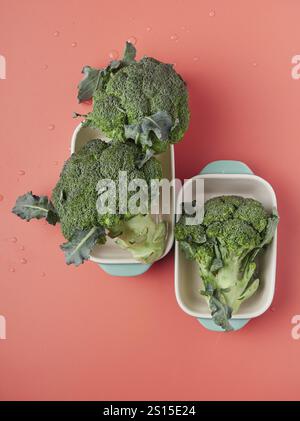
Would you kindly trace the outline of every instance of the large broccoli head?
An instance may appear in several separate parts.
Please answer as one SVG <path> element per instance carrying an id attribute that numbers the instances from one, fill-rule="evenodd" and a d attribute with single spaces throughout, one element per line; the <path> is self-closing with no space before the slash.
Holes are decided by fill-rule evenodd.
<path id="1" fill-rule="evenodd" d="M 150 150 L 155 153 L 163 152 L 169 143 L 175 143 L 181 140 L 188 127 L 189 120 L 188 96 L 185 82 L 170 64 L 166 64 L 152 58 L 144 57 L 139 61 L 135 61 L 135 48 L 127 42 L 123 60 L 111 63 L 106 69 L 98 71 L 98 78 L 96 79 L 97 70 L 89 68 L 88 77 L 79 86 L 79 99 L 87 99 L 81 92 L 89 80 L 88 88 L 94 83 L 93 98 L 93 111 L 87 115 L 85 124 L 98 128 L 108 137 L 115 140 L 124 141 L 129 138 L 140 144 L 144 151 Z M 132 53 L 128 59 L 128 49 Z"/>
<path id="2" fill-rule="evenodd" d="M 204 206 L 204 215 L 202 224 L 196 225 L 186 225 L 186 215 L 182 215 L 175 229 L 175 236 L 187 258 L 197 261 L 204 288 L 203 293 L 207 298 L 214 321 L 226 330 L 232 329 L 228 321 L 233 311 L 237 311 L 241 303 L 255 293 L 259 285 L 259 280 L 256 276 L 256 267 L 255 258 L 271 241 L 277 226 L 278 218 L 276 214 L 269 215 L 259 201 L 249 198 L 245 198 L 238 196 L 220 196 L 208 200 Z"/>
<path id="3" fill-rule="evenodd" d="M 21 218 L 27 220 L 45 218 L 47 222 L 53 225 L 60 221 L 63 234 L 68 241 L 60 246 L 65 255 L 66 263 L 78 265 L 89 259 L 91 252 L 96 243 L 104 244 L 108 235 L 112 238 L 118 237 L 115 243 L 131 252 L 134 258 L 144 263 L 152 263 L 162 255 L 165 247 L 166 229 L 164 222 L 155 222 L 148 213 L 149 207 L 140 207 L 145 203 L 150 205 L 152 198 L 150 192 L 152 179 L 160 180 L 162 176 L 162 168 L 160 162 L 153 157 L 144 164 L 142 169 L 137 168 L 137 163 L 140 153 L 140 148 L 132 142 L 121 143 L 117 142 L 109 143 L 96 139 L 90 141 L 78 152 L 72 154 L 65 164 L 52 194 L 52 202 L 45 196 L 37 196 L 29 192 L 18 198 L 12 212 Z M 103 212 L 99 212 L 98 199 L 109 202 Z M 127 190 L 128 194 L 121 197 L 117 194 Z M 143 200 L 145 196 L 139 194 L 139 187 L 147 197 Z M 131 200 L 135 206 L 135 211 L 130 208 Z M 134 180 L 134 185 L 128 185 Z"/>
<path id="4" fill-rule="evenodd" d="M 118 213 L 118 202 L 116 196 L 116 202 L 117 206 L 115 215 L 110 213 L 102 215 L 98 213 L 96 206 L 98 195 L 96 188 L 99 180 L 108 178 L 115 181 L 117 188 L 118 184 L 119 171 L 126 171 L 128 183 L 134 178 L 138 178 L 144 180 L 150 185 L 151 178 L 161 179 L 162 175 L 161 165 L 155 158 L 151 158 L 142 169 L 137 169 L 135 164 L 140 152 L 138 146 L 131 142 L 124 143 L 106 143 L 98 139 L 89 141 L 79 152 L 73 154 L 66 162 L 61 173 L 60 178 L 53 191 L 52 196 L 52 202 L 59 216 L 63 233 L 66 239 L 71 239 L 76 230 L 86 230 L 96 226 L 101 226 L 109 229 L 115 227 L 124 219 L 125 215 Z"/>

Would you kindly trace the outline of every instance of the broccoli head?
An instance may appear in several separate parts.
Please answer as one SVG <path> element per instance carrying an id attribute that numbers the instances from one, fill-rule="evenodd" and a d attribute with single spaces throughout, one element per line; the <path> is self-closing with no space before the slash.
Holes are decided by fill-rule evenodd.
<path id="1" fill-rule="evenodd" d="M 255 259 L 258 253 L 263 251 L 274 235 L 278 222 L 278 214 L 269 215 L 259 201 L 249 198 L 245 198 L 238 196 L 220 196 L 208 200 L 204 206 L 204 215 L 202 224 L 196 225 L 186 225 L 186 215 L 182 215 L 175 228 L 175 237 L 186 257 L 197 262 L 204 289 L 202 293 L 207 299 L 214 322 L 226 330 L 231 330 L 229 320 L 233 312 L 237 311 L 242 302 L 251 297 L 256 291 L 259 285 Z"/>
<path id="2" fill-rule="evenodd" d="M 135 163 L 139 154 L 139 150 L 138 146 L 131 142 L 123 143 L 107 143 L 97 139 L 89 141 L 79 152 L 73 154 L 66 162 L 64 166 L 59 180 L 52 193 L 52 202 L 59 216 L 63 234 L 69 240 L 77 229 L 83 230 L 100 225 L 108 229 L 117 225 L 125 217 L 121 214 L 118 214 L 118 202 L 116 196 L 117 213 L 99 214 L 96 207 L 97 197 L 98 199 L 97 186 L 99 180 L 106 179 L 114 180 L 118 189 L 118 183 L 119 171 L 126 171 L 128 183 L 134 178 L 139 178 L 150 182 L 149 175 L 153 178 L 161 179 L 162 174 L 161 165 L 155 158 L 151 158 L 147 163 L 145 175 L 143 169 L 137 169 Z"/>
<path id="3" fill-rule="evenodd" d="M 85 125 L 89 125 L 99 129 L 110 139 L 121 141 L 132 139 L 137 143 L 141 145 L 144 152 L 159 153 L 165 150 L 169 143 L 175 143 L 181 140 L 188 127 L 189 121 L 188 95 L 185 82 L 175 70 L 172 65 L 163 63 L 153 58 L 145 57 L 139 61 L 135 61 L 135 47 L 127 42 L 123 60 L 111 62 L 106 69 L 99 70 L 89 68 L 88 75 L 79 86 L 79 100 L 88 99 L 83 88 L 87 85 L 90 94 L 93 98 L 93 111 L 86 116 Z M 90 86 L 95 87 L 91 92 Z"/>
<path id="4" fill-rule="evenodd" d="M 50 224 L 55 225 L 58 220 L 61 224 L 61 230 L 68 242 L 60 246 L 65 254 L 67 263 L 77 265 L 89 258 L 92 249 L 96 243 L 101 244 L 105 243 L 107 234 L 112 238 L 118 237 L 115 243 L 130 251 L 135 258 L 143 262 L 150 263 L 156 260 L 162 255 L 165 246 L 166 228 L 164 222 L 155 222 L 149 214 L 133 214 L 123 209 L 118 192 L 127 185 L 127 204 L 137 190 L 130 191 L 129 182 L 138 179 L 143 181 L 148 193 L 153 179 L 161 180 L 162 174 L 161 163 L 152 156 L 141 169 L 137 168 L 137 161 L 140 155 L 140 147 L 131 141 L 125 143 L 115 142 L 107 143 L 95 138 L 84 145 L 79 152 L 73 153 L 64 165 L 58 181 L 52 193 L 52 202 L 45 196 L 36 196 L 30 192 L 17 199 L 13 212 L 23 219 L 27 220 L 45 218 Z M 105 213 L 99 212 L 98 201 L 106 192 L 112 204 L 105 208 Z M 104 179 L 115 182 L 115 188 L 110 191 L 108 185 L 101 184 Z M 141 198 L 136 199 L 141 202 Z M 118 172 L 127 172 L 122 174 Z"/>

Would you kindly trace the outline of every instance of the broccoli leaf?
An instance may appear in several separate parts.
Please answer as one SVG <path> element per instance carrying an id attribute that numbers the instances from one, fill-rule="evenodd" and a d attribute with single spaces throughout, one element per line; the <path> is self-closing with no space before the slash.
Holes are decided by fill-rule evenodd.
<path id="1" fill-rule="evenodd" d="M 183 252 L 185 256 L 188 260 L 193 260 L 195 257 L 195 247 L 190 243 L 186 241 L 180 241 L 180 248 Z"/>
<path id="2" fill-rule="evenodd" d="M 209 305 L 211 312 L 212 317 L 214 321 L 218 326 L 222 327 L 225 331 L 229 331 L 233 330 L 232 326 L 230 325 L 229 320 L 231 318 L 232 312 L 231 308 L 226 304 L 221 302 L 216 296 L 215 292 L 214 295 L 211 296 L 209 300 Z"/>
<path id="3" fill-rule="evenodd" d="M 126 43 L 124 52 L 123 57 L 123 61 L 125 64 L 129 64 L 135 61 L 136 51 L 136 50 L 133 44 L 127 41 Z"/>
<path id="4" fill-rule="evenodd" d="M 108 80 L 112 71 L 118 69 L 122 64 L 127 65 L 135 61 L 136 51 L 134 45 L 129 42 L 126 42 L 123 58 L 122 60 L 115 60 L 111 61 L 107 67 L 103 69 L 97 69 L 90 66 L 84 66 L 82 70 L 83 78 L 80 82 L 78 86 L 78 102 L 80 103 L 91 99 L 95 91 L 99 86 L 103 86 Z"/>
<path id="5" fill-rule="evenodd" d="M 64 253 L 67 264 L 75 264 L 76 267 L 81 264 L 90 257 L 90 253 L 92 249 L 100 239 L 101 243 L 105 242 L 105 232 L 104 228 L 100 227 L 94 227 L 89 230 L 77 230 L 74 234 L 69 242 L 65 243 L 60 246 Z"/>
<path id="6" fill-rule="evenodd" d="M 240 302 L 242 302 L 246 300 L 252 296 L 257 290 L 259 286 L 260 281 L 258 280 L 260 279 L 255 279 L 254 281 L 250 283 L 250 284 L 243 293 L 239 299 Z"/>
<path id="7" fill-rule="evenodd" d="M 212 263 L 211 268 L 210 267 L 211 272 L 215 273 L 216 272 L 223 267 L 223 264 L 222 259 L 218 258 L 215 258 Z"/>
<path id="8" fill-rule="evenodd" d="M 272 240 L 275 234 L 279 221 L 279 219 L 278 214 L 276 209 L 274 209 L 272 214 L 268 219 L 267 225 L 266 227 L 264 236 L 258 248 L 255 248 L 246 258 L 244 262 L 243 267 L 244 268 L 247 266 L 249 262 L 253 262 L 257 255 L 261 252 L 263 248 L 269 244 Z"/>
<path id="9" fill-rule="evenodd" d="M 266 229 L 265 235 L 260 246 L 260 247 L 264 247 L 266 245 L 270 243 L 275 234 L 276 229 L 279 222 L 279 219 L 277 211 L 274 208 L 272 216 L 269 217 Z"/>
<path id="10" fill-rule="evenodd" d="M 138 169 L 140 169 L 144 166 L 146 162 L 154 156 L 155 152 L 151 149 L 147 149 L 146 152 L 139 156 L 136 160 L 136 165 Z"/>
<path id="11" fill-rule="evenodd" d="M 165 111 L 160 111 L 152 115 L 144 117 L 138 124 L 125 125 L 125 137 L 128 139 L 133 139 L 137 143 L 141 145 L 144 150 L 151 148 L 152 144 L 151 133 L 152 131 L 161 142 L 167 141 L 169 139 L 169 135 L 173 127 L 172 117 Z"/>
<path id="12" fill-rule="evenodd" d="M 54 225 L 60 220 L 52 204 L 49 200 L 47 196 L 37 196 L 32 194 L 32 192 L 29 192 L 17 198 L 16 203 L 12 211 L 14 213 L 22 219 L 29 221 L 34 218 L 37 219 L 45 218 L 48 223 Z"/>
<path id="13" fill-rule="evenodd" d="M 98 80 L 100 76 L 100 69 L 96 69 L 89 66 L 84 66 L 82 70 L 82 75 L 83 73 L 84 77 L 80 82 L 78 86 L 78 94 L 77 98 L 79 103 L 86 101 L 92 98 L 94 92 L 98 82 Z"/>
<path id="14" fill-rule="evenodd" d="M 82 73 L 84 74 L 84 78 L 81 81 L 78 86 L 78 102 L 80 103 L 84 101 L 90 100 L 93 96 L 96 89 L 105 85 L 109 78 L 112 71 L 118 69 L 122 62 L 118 60 L 114 60 L 104 69 L 99 69 L 93 68 L 89 66 L 84 66 Z M 80 116 L 80 114 L 75 113 L 76 116 Z"/>

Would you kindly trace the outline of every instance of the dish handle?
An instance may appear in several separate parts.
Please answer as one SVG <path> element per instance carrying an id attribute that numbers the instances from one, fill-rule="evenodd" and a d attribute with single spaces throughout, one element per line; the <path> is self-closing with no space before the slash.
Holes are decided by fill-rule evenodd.
<path id="1" fill-rule="evenodd" d="M 200 174 L 253 174 L 252 170 L 244 163 L 240 161 L 228 160 L 220 160 L 209 163 L 201 170 Z M 225 332 L 220 326 L 216 325 L 212 319 L 202 318 L 198 318 L 198 320 L 205 328 L 209 330 L 214 331 Z M 240 329 L 246 325 L 249 321 L 249 319 L 233 319 L 229 321 L 235 331 Z"/>
<path id="2" fill-rule="evenodd" d="M 110 275 L 114 276 L 127 277 L 131 277 L 140 275 L 146 272 L 151 266 L 151 264 L 129 263 L 126 263 L 122 264 L 99 264 L 99 267 L 103 269 L 104 271 Z"/>

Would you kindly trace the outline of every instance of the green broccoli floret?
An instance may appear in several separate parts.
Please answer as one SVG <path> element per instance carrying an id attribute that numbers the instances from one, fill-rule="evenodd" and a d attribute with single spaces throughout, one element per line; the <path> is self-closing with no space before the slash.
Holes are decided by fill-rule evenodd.
<path id="1" fill-rule="evenodd" d="M 232 329 L 229 323 L 232 312 L 236 312 L 243 301 L 251 297 L 256 291 L 259 285 L 259 279 L 257 278 L 255 258 L 259 252 L 263 251 L 274 235 L 278 222 L 277 214 L 269 215 L 259 201 L 253 199 L 236 196 L 221 196 L 210 199 L 205 203 L 203 223 L 198 225 L 186 225 L 186 215 L 182 215 L 175 229 L 175 236 L 187 258 L 197 261 L 204 288 L 202 293 L 207 299 L 214 322 L 226 330 Z M 197 236 L 201 232 L 201 237 Z"/>
<path id="2" fill-rule="evenodd" d="M 90 91 L 90 87 L 94 85 L 93 98 L 93 111 L 86 116 L 85 125 L 90 125 L 101 130 L 110 139 L 121 141 L 132 139 L 142 146 L 143 151 L 151 150 L 151 153 L 159 153 L 165 150 L 169 143 L 175 143 L 181 140 L 188 127 L 189 121 L 188 95 L 185 82 L 175 70 L 172 65 L 163 63 L 153 58 L 145 57 L 139 61 L 135 61 L 135 47 L 127 42 L 123 60 L 110 63 L 106 69 L 100 70 L 88 68 L 88 75 L 79 86 L 79 98 L 87 99 L 86 90 Z"/>
<path id="3" fill-rule="evenodd" d="M 186 221 L 186 217 L 187 216 L 183 215 L 178 222 L 175 227 L 175 231 L 176 239 L 179 241 L 185 241 L 192 242 L 198 244 L 204 243 L 206 241 L 205 228 L 201 225 L 187 225 Z"/>
<path id="4" fill-rule="evenodd" d="M 205 212 L 203 222 L 203 223 L 206 227 L 215 222 L 221 222 L 225 221 L 232 216 L 235 210 L 235 208 L 233 204 L 229 202 L 225 202 L 222 198 L 219 198 L 215 199 L 211 199 L 205 203 Z"/>
<path id="5" fill-rule="evenodd" d="M 94 94 L 93 99 L 94 104 L 92 113 L 88 114 L 85 124 L 99 129 L 110 138 L 116 140 L 124 140 L 124 126 L 126 123 L 126 116 L 125 112 L 121 109 L 121 105 L 119 99 L 114 96 L 109 96 L 104 92 L 100 90 L 96 90 Z"/>
<path id="6" fill-rule="evenodd" d="M 255 229 L 260 233 L 266 228 L 268 217 L 267 213 L 261 204 L 261 203 L 256 200 L 248 198 L 244 200 L 244 202 L 238 208 L 235 214 L 235 218 L 238 218 L 247 222 Z"/>

